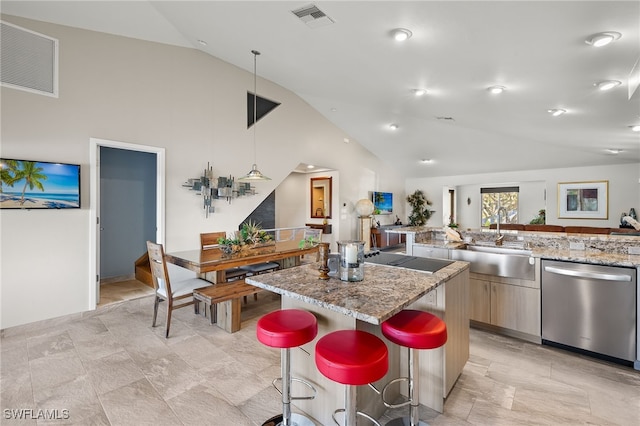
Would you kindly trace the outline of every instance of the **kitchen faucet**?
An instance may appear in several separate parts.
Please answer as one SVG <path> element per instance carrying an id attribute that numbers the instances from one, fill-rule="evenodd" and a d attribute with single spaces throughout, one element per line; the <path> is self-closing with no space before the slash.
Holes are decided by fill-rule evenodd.
<path id="1" fill-rule="evenodd" d="M 503 243 L 504 236 L 500 234 L 500 227 L 501 217 L 500 213 L 503 212 L 505 219 L 507 215 L 507 211 L 504 207 L 500 207 L 497 211 L 497 227 L 496 225 L 497 232 L 497 236 L 495 241 L 495 245 L 500 247 Z"/>

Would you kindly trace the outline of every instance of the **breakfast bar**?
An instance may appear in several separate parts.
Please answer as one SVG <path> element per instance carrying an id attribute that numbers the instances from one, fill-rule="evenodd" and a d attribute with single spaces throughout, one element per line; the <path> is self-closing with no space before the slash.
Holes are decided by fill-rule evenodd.
<path id="1" fill-rule="evenodd" d="M 406 349 L 400 353 L 400 348 L 384 338 L 380 330 L 380 324 L 405 308 L 419 309 L 434 313 L 446 322 L 449 338 L 444 348 L 420 352 L 420 372 L 421 378 L 420 403 L 442 413 L 445 398 L 459 376 L 469 356 L 469 332 L 468 295 L 469 266 L 467 262 L 455 261 L 434 272 L 418 271 L 401 267 L 365 263 L 364 280 L 359 282 L 344 282 L 333 276 L 326 280 L 319 280 L 319 262 L 247 278 L 247 283 L 280 294 L 282 298 L 282 308 L 298 308 L 312 312 L 318 319 L 318 336 L 312 341 L 291 353 L 292 375 L 313 383 L 318 391 L 316 399 L 295 401 L 296 407 L 314 418 L 322 424 L 333 424 L 331 415 L 335 409 L 343 406 L 343 386 L 327 379 L 316 370 L 314 359 L 315 342 L 328 333 L 343 329 L 355 329 L 367 331 L 383 339 L 389 348 L 389 370 L 386 376 L 374 385 L 379 389 L 390 380 L 399 376 L 401 371 L 406 371 Z M 376 418 L 381 416 L 386 409 L 378 395 L 370 388 L 363 386 L 358 388 L 357 408 Z M 386 393 L 392 396 L 407 393 L 400 385 Z"/>

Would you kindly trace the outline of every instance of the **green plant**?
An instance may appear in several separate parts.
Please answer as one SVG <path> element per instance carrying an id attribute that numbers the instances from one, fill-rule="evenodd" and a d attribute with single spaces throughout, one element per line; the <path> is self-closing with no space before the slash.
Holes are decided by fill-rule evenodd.
<path id="1" fill-rule="evenodd" d="M 229 246 L 238 246 L 258 244 L 272 241 L 273 237 L 261 228 L 260 224 L 249 220 L 241 225 L 240 230 L 235 233 L 232 237 L 220 238 L 218 240 L 218 244 Z"/>
<path id="2" fill-rule="evenodd" d="M 412 209 L 411 213 L 409 216 L 409 226 L 424 226 L 431 216 L 432 212 L 429 207 L 433 203 L 427 199 L 422 190 L 416 190 L 413 194 L 409 195 L 406 200 L 411 205 Z"/>
<path id="3" fill-rule="evenodd" d="M 240 229 L 240 238 L 244 243 L 248 244 L 252 244 L 266 242 L 270 241 L 272 237 L 263 230 L 262 229 L 259 223 L 250 220 L 244 223 L 243 223 Z"/>
<path id="4" fill-rule="evenodd" d="M 318 243 L 319 241 L 317 237 L 315 236 L 309 236 L 307 237 L 302 239 L 298 244 L 299 248 L 311 247 Z"/>
<path id="5" fill-rule="evenodd" d="M 530 221 L 530 224 L 545 224 L 546 222 L 546 210 L 544 209 L 540 209 L 542 210 L 539 210 L 538 216 Z"/>

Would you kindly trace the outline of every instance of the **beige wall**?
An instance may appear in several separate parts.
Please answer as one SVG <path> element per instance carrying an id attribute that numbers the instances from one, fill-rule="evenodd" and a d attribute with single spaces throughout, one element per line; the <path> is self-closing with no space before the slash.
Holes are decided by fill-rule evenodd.
<path id="1" fill-rule="evenodd" d="M 166 148 L 166 249 L 172 251 L 197 248 L 199 232 L 215 230 L 232 231 L 272 191 L 277 188 L 300 162 L 322 165 L 336 169 L 340 176 L 334 203 L 341 208 L 332 223 L 340 230 L 336 238 L 347 239 L 355 237 L 356 232 L 353 204 L 373 190 L 404 192 L 404 179 L 355 141 L 344 143 L 345 134 L 293 93 L 266 80 L 258 79 L 258 94 L 282 104 L 257 124 L 257 160 L 260 170 L 274 180 L 256 184 L 259 195 L 236 200 L 232 204 L 216 201 L 216 212 L 208 220 L 203 215 L 200 198 L 181 186 L 188 177 L 197 177 L 210 161 L 216 174 L 240 176 L 248 172 L 253 162 L 253 132 L 246 129 L 246 91 L 253 91 L 253 74 L 192 49 L 187 49 L 22 19 L 3 15 L 6 21 L 60 40 L 60 95 L 57 99 L 6 88 L 1 89 L 2 144 L 0 153 L 2 157 L 76 163 L 82 164 L 82 209 L 73 211 L 0 211 L 1 241 L 1 328 L 93 309 L 90 300 L 90 289 L 96 278 L 90 277 L 89 208 L 89 138 L 95 138 Z M 303 193 L 281 192 L 277 203 L 290 206 L 302 201 Z M 309 219 L 301 215 L 290 219 L 302 222 L 281 224 L 297 227 Z"/>
<path id="2" fill-rule="evenodd" d="M 442 186 L 460 189 L 458 193 L 458 221 L 463 229 L 480 227 L 480 202 L 479 198 L 481 186 L 497 186 L 501 184 L 515 184 L 521 186 L 520 203 L 525 212 L 520 217 L 519 223 L 529 223 L 540 208 L 546 208 L 547 213 L 546 218 L 548 224 L 603 227 L 619 227 L 621 212 L 628 212 L 633 207 L 638 213 L 640 210 L 640 163 L 609 166 L 599 166 L 557 169 L 532 170 L 478 175 L 452 176 L 424 179 L 407 179 L 406 190 L 408 194 L 416 189 L 423 189 L 434 203 L 433 208 L 436 212 L 442 212 Z M 558 200 L 557 183 L 562 182 L 597 181 L 605 180 L 609 182 L 608 207 L 609 218 L 605 220 L 558 219 Z M 429 221 L 428 226 L 443 226 L 443 220 L 438 213 Z M 466 198 L 471 197 L 471 204 L 467 205 Z"/>

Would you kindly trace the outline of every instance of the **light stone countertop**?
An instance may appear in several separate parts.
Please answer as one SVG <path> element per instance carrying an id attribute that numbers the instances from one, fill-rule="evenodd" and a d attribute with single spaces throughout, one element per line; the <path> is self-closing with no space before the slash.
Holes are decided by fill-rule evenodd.
<path id="1" fill-rule="evenodd" d="M 640 268 L 640 254 L 626 254 L 629 246 L 640 247 L 640 237 L 615 236 L 592 234 L 572 234 L 545 232 L 506 231 L 503 233 L 508 240 L 514 240 L 520 235 L 530 243 L 533 257 L 544 259 L 566 261 L 600 265 Z M 464 248 L 465 243 L 432 238 L 415 242 L 415 244 L 436 248 L 453 249 Z M 427 234 L 431 232 L 442 233 L 441 228 L 415 227 L 405 227 L 392 229 L 387 232 L 422 234 Z M 463 235 L 467 234 L 477 238 L 490 237 L 495 234 L 495 230 L 483 230 L 479 231 L 462 231 Z M 569 242 L 582 242 L 586 250 L 569 250 Z M 505 241 L 505 246 L 510 242 L 520 243 L 524 241 Z"/>
<path id="2" fill-rule="evenodd" d="M 283 269 L 275 272 L 247 277 L 245 282 L 279 294 L 283 296 L 313 304 L 372 324 L 378 325 L 454 276 L 469 268 L 469 262 L 456 261 L 434 273 L 430 273 L 383 265 L 365 264 L 364 280 L 360 282 L 345 282 L 335 277 L 324 281 L 319 279 L 318 262 L 297 267 Z"/>
<path id="3" fill-rule="evenodd" d="M 634 255 L 615 253 L 610 253 L 593 249 L 583 250 L 573 250 L 554 248 L 546 248 L 536 247 L 531 250 L 533 257 L 544 259 L 566 261 L 584 263 L 599 265 L 629 267 L 640 267 L 640 255 Z M 450 242 L 439 240 L 432 240 L 421 243 L 416 243 L 416 245 L 422 245 L 435 248 L 455 249 L 464 248 L 464 243 Z"/>

